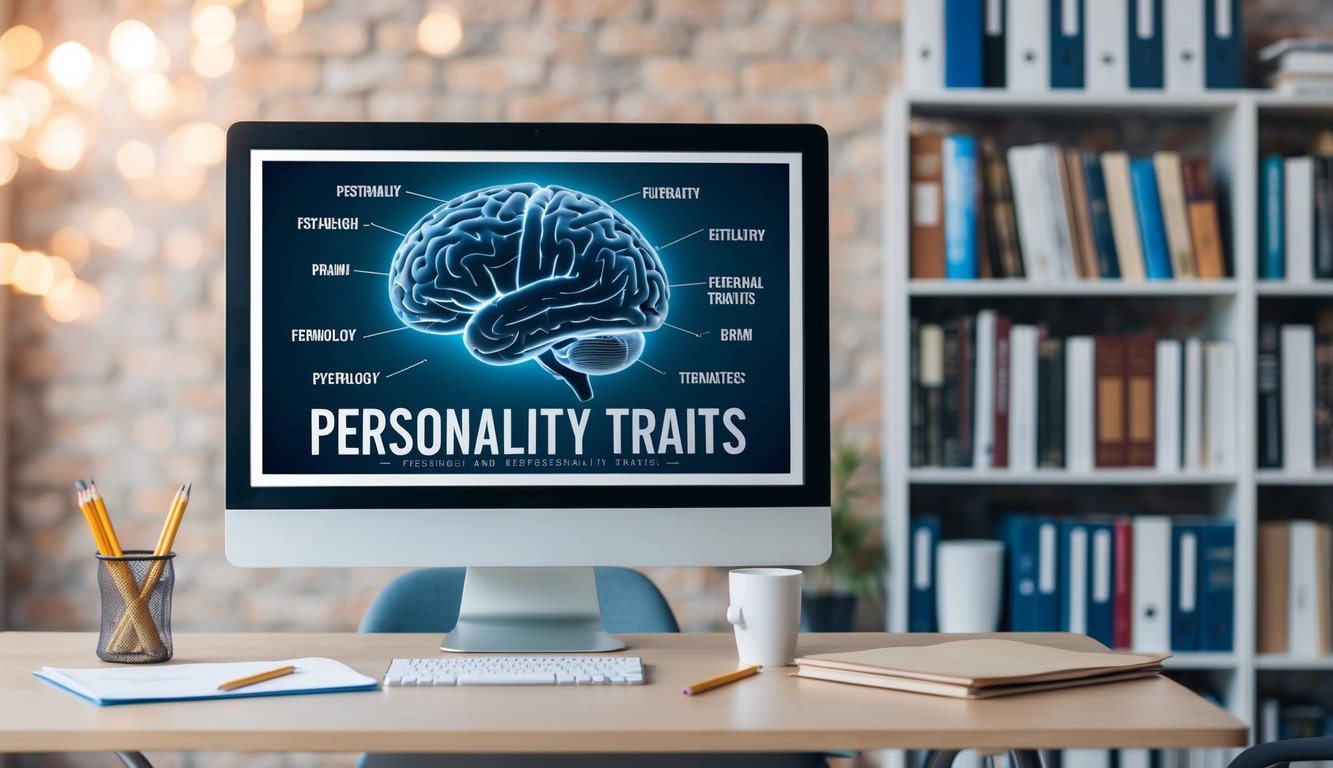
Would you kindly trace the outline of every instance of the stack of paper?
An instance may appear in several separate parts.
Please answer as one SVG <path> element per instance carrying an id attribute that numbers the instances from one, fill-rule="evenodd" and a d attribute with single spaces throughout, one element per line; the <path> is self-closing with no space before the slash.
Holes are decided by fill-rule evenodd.
<path id="1" fill-rule="evenodd" d="M 965 699 L 978 699 L 1155 676 L 1162 671 L 1162 661 L 1171 654 L 1132 654 L 1107 651 L 1075 651 L 1022 641 L 1001 639 L 955 640 L 934 645 L 889 647 L 853 652 L 809 656 L 796 659 L 797 676 Z"/>

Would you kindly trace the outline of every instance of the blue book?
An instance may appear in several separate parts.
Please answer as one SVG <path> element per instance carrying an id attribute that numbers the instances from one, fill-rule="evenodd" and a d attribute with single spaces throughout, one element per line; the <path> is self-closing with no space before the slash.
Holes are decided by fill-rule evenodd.
<path id="1" fill-rule="evenodd" d="M 946 278 L 952 280 L 969 280 L 978 278 L 978 258 L 977 205 L 980 180 L 977 173 L 978 156 L 976 140 L 970 135 L 949 135 L 944 138 L 942 154 L 944 185 Z"/>
<path id="2" fill-rule="evenodd" d="M 1205 86 L 1210 89 L 1238 89 L 1242 87 L 1244 54 L 1242 0 L 1205 0 L 1204 24 Z"/>
<path id="3" fill-rule="evenodd" d="M 1285 164 L 1283 155 L 1274 153 L 1264 156 L 1261 183 L 1261 203 L 1262 207 L 1261 224 L 1263 235 L 1260 274 L 1260 278 L 1279 280 L 1285 278 L 1285 206 L 1284 202 Z"/>
<path id="4" fill-rule="evenodd" d="M 1051 74 L 1051 87 L 1055 89 L 1084 89 L 1084 41 L 1083 2 L 1068 3 L 1064 0 L 1050 0 Z M 1073 12 L 1066 14 L 1066 10 Z"/>
<path id="5" fill-rule="evenodd" d="M 1114 525 L 1110 523 L 1087 523 L 1090 547 L 1088 591 L 1088 635 L 1109 648 L 1113 647 L 1114 613 Z"/>
<path id="6" fill-rule="evenodd" d="M 1111 220 L 1104 174 L 1098 152 L 1084 152 L 1082 158 L 1088 198 L 1090 217 L 1101 279 L 1117 279 L 1121 277 Z"/>
<path id="7" fill-rule="evenodd" d="M 1164 69 L 1163 0 L 1128 0 L 1128 41 L 1127 52 L 1129 87 L 1133 89 L 1162 89 L 1164 85 Z"/>
<path id="8" fill-rule="evenodd" d="M 1150 280 L 1164 280 L 1172 278 L 1172 274 L 1154 167 L 1151 158 L 1136 158 L 1131 161 L 1130 177 L 1135 207 L 1140 229 L 1140 239 L 1144 256 L 1146 278 Z"/>
<path id="9" fill-rule="evenodd" d="M 945 8 L 945 86 L 951 88 L 979 88 L 983 86 L 983 25 L 985 18 L 982 0 L 944 0 Z"/>
<path id="10" fill-rule="evenodd" d="M 940 538 L 941 520 L 934 516 L 921 516 L 912 518 L 909 545 L 909 573 L 908 630 L 914 632 L 937 632 L 935 577 L 935 556 L 936 546 Z"/>
<path id="11" fill-rule="evenodd" d="M 1081 521 L 1065 521 L 1062 526 L 1060 561 L 1061 590 L 1062 598 L 1060 602 L 1061 612 L 1060 631 L 1088 634 L 1088 601 L 1090 596 L 1091 554 L 1091 544 L 1089 526 Z"/>
<path id="12" fill-rule="evenodd" d="M 1231 652 L 1234 646 L 1235 554 L 1235 524 L 1228 522 L 1217 522 L 1203 527 L 1201 541 L 1199 582 L 1201 623 L 1201 650 L 1212 652 Z"/>
<path id="13" fill-rule="evenodd" d="M 1171 635 L 1170 646 L 1172 651 L 1185 652 L 1201 650 L 1201 631 L 1198 578 L 1200 573 L 1200 554 L 1203 525 L 1177 524 L 1172 527 L 1171 572 Z"/>

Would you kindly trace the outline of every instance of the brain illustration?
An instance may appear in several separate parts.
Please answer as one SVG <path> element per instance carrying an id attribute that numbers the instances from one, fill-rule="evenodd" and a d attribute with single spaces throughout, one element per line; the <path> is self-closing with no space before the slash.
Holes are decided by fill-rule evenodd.
<path id="1" fill-rule="evenodd" d="M 410 328 L 431 334 L 460 335 L 470 354 L 491 365 L 509 365 L 534 360 L 570 386 L 581 401 L 593 397 L 588 376 L 615 373 L 633 364 L 644 350 L 644 333 L 661 327 L 668 313 L 669 283 L 656 250 L 628 220 L 599 198 L 559 186 L 520 183 L 475 190 L 442 204 L 418 221 L 408 232 L 393 257 L 389 280 L 389 299 L 396 315 Z"/>

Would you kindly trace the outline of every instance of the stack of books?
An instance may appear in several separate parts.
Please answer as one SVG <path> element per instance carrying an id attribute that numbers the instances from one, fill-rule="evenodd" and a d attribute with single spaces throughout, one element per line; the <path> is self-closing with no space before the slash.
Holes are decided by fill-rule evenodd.
<path id="1" fill-rule="evenodd" d="M 1333 98 L 1333 39 L 1322 38 L 1286 38 L 1261 49 L 1258 59 L 1268 67 L 1268 83 L 1273 90 L 1284 95 L 1309 98 Z"/>
<path id="2" fill-rule="evenodd" d="M 1149 677 L 1159 674 L 1167 654 L 1138 655 L 1104 651 L 1079 651 L 1015 640 L 985 638 L 952 641 L 923 646 L 895 646 L 862 651 L 808 656 L 796 659 L 798 677 L 824 680 L 963 699 L 979 699 Z"/>
<path id="3" fill-rule="evenodd" d="M 1263 233 L 1260 262 L 1260 278 L 1295 283 L 1309 283 L 1314 280 L 1333 279 L 1333 132 L 1324 131 L 1315 141 L 1311 155 L 1286 157 L 1276 153 L 1265 155 L 1262 168 L 1260 211 L 1260 222 Z"/>
<path id="4" fill-rule="evenodd" d="M 1093 152 L 1048 143 L 1000 149 L 994 142 L 968 135 L 929 133 L 911 137 L 912 279 L 1024 278 L 1042 282 L 1113 279 L 1135 282 L 1172 279 L 1211 279 L 1227 277 L 1216 198 L 1207 158 L 1183 158 L 1176 151 L 1159 151 L 1148 157 L 1132 157 L 1123 151 Z"/>

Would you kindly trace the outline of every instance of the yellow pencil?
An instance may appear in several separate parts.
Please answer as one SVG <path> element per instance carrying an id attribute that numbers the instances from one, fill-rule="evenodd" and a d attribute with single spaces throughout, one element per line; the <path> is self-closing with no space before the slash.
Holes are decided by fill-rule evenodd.
<path id="1" fill-rule="evenodd" d="M 684 695 L 696 695 L 748 677 L 758 673 L 760 669 L 759 665 L 750 665 L 725 674 L 720 675 L 697 682 L 685 687 L 682 691 Z"/>
<path id="2" fill-rule="evenodd" d="M 169 554 L 185 510 L 188 505 L 191 484 L 187 484 L 178 489 L 153 554 L 157 557 L 163 557 Z M 138 610 L 143 609 L 147 604 L 165 567 L 165 561 L 159 560 L 151 564 L 139 590 L 137 598 L 133 600 L 132 608 Z M 124 641 L 125 634 L 130 627 L 128 615 L 123 615 L 117 625 L 112 635 L 112 643 L 119 643 Z"/>
<path id="3" fill-rule="evenodd" d="M 174 536 L 173 527 L 173 520 L 176 520 L 175 527 L 179 527 L 178 510 L 183 511 L 187 490 L 185 485 L 181 485 L 173 498 L 166 517 L 158 540 L 154 550 L 154 555 L 159 557 L 168 554 Z"/>
<path id="4" fill-rule="evenodd" d="M 90 479 L 89 484 L 92 501 L 105 536 L 106 542 L 110 550 L 107 554 L 117 557 L 122 557 L 123 553 L 103 499 L 95 484 L 95 480 Z"/>
<path id="5" fill-rule="evenodd" d="M 219 691 L 230 691 L 287 675 L 297 671 L 295 666 L 290 665 L 259 673 L 223 683 L 217 687 Z"/>
<path id="6" fill-rule="evenodd" d="M 103 555 L 109 554 L 109 548 L 95 510 L 90 500 L 86 484 L 80 479 L 76 484 L 76 500 L 94 539 L 97 552 Z"/>

